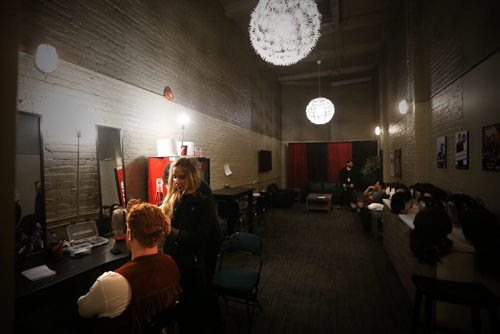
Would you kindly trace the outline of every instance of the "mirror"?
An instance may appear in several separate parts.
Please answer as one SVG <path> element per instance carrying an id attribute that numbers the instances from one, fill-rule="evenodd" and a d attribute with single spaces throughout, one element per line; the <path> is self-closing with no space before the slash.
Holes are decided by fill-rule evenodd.
<path id="1" fill-rule="evenodd" d="M 43 168 L 43 158 L 42 139 L 40 127 L 41 123 L 41 115 L 23 112 L 18 112 L 16 118 L 16 150 L 15 173 L 15 193 L 16 219 L 15 223 L 16 229 L 16 251 L 18 257 L 39 252 L 45 249 L 47 243 L 46 228 L 45 205 L 45 186 Z"/>
<path id="2" fill-rule="evenodd" d="M 125 176 L 125 168 L 123 156 L 122 135 L 122 129 L 97 125 L 97 136 L 96 151 L 97 155 L 98 179 L 100 194 L 99 198 L 100 202 L 100 220 L 101 224 L 98 225 L 100 235 L 108 235 L 111 231 L 111 226 L 110 221 L 113 210 L 119 206 L 126 206 Z"/>

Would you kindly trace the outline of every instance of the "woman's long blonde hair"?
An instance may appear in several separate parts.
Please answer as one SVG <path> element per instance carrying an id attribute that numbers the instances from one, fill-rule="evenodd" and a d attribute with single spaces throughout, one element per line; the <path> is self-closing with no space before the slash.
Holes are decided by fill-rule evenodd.
<path id="1" fill-rule="evenodd" d="M 185 193 L 189 194 L 198 190 L 201 183 L 201 173 L 199 163 L 195 158 L 181 157 L 171 163 L 169 168 L 165 169 L 163 177 L 166 180 L 168 192 L 166 197 L 160 207 L 167 217 L 172 218 L 175 206 L 185 192 Z M 186 175 L 186 187 L 185 191 L 181 192 L 175 187 L 173 179 L 173 169 L 177 167 L 182 168 Z"/>

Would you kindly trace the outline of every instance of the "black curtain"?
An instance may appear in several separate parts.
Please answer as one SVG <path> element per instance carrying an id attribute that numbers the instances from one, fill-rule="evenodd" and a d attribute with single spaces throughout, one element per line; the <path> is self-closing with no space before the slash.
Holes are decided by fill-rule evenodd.
<path id="1" fill-rule="evenodd" d="M 307 155 L 308 177 L 309 181 L 318 182 L 327 181 L 327 166 L 328 168 L 327 159 L 327 143 L 311 143 L 307 145 Z"/>

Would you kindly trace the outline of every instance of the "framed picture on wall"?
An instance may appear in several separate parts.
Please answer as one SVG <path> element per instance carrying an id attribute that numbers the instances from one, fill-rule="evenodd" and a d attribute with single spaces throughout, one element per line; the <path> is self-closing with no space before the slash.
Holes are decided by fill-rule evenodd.
<path id="1" fill-rule="evenodd" d="M 469 169 L 468 152 L 468 144 L 469 142 L 468 131 L 464 130 L 456 133 L 455 136 L 455 164 L 457 169 Z"/>
<path id="2" fill-rule="evenodd" d="M 482 127 L 482 169 L 489 171 L 500 171 L 500 122 L 495 124 Z"/>
<path id="3" fill-rule="evenodd" d="M 401 164 L 402 162 L 401 158 L 402 154 L 401 149 L 395 149 L 394 152 L 394 176 L 400 178 L 402 175 L 402 168 Z"/>
<path id="4" fill-rule="evenodd" d="M 440 168 L 446 168 L 447 156 L 447 147 L 446 136 L 442 136 L 437 138 L 437 167 Z"/>

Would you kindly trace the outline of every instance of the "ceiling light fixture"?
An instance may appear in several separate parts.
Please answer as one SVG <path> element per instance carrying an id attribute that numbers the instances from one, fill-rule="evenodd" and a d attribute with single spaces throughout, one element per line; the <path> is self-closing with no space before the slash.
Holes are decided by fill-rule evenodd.
<path id="1" fill-rule="evenodd" d="M 320 125 L 329 122 L 332 118 L 335 112 L 334 104 L 327 98 L 321 97 L 320 80 L 320 68 L 321 60 L 319 59 L 317 60 L 318 68 L 319 97 L 314 99 L 309 102 L 306 108 L 306 116 L 312 123 Z"/>
<path id="2" fill-rule="evenodd" d="M 380 135 L 382 131 L 380 127 L 378 125 L 375 129 L 375 135 L 380 136 Z"/>
<path id="3" fill-rule="evenodd" d="M 296 63 L 308 55 L 316 44 L 320 35 L 321 15 L 318 10 L 317 4 L 312 0 L 260 0 L 252 12 L 249 28 L 250 39 L 252 45 L 255 50 L 265 61 L 275 65 L 286 66 Z"/>

